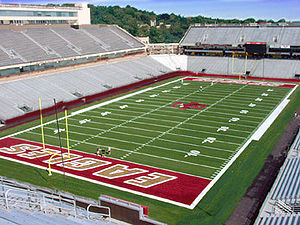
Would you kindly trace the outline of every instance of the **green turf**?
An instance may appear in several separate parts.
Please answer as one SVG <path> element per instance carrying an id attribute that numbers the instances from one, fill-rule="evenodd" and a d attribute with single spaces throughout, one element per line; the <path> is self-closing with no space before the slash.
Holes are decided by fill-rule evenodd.
<path id="1" fill-rule="evenodd" d="M 270 87 L 256 86 L 248 86 L 236 84 L 216 84 L 210 87 L 208 83 L 201 83 L 204 89 L 201 93 L 199 89 L 200 82 L 189 82 L 189 85 L 182 86 L 178 83 L 172 84 L 159 88 L 69 118 L 70 142 L 74 149 L 87 152 L 94 153 L 97 145 L 106 146 L 113 146 L 112 157 L 203 177 L 213 178 L 216 171 L 221 169 L 223 163 L 228 161 L 238 150 L 290 90 L 286 88 L 271 88 L 274 92 L 266 92 Z M 266 157 L 293 113 L 297 103 L 287 105 L 286 113 L 280 116 L 264 136 L 260 142 L 253 142 L 215 185 L 194 210 L 188 210 L 168 204 L 122 192 L 71 178 L 67 178 L 67 190 L 73 193 L 88 197 L 97 198 L 101 193 L 140 203 L 149 206 L 151 216 L 169 224 L 222 224 L 230 214 L 235 205 L 260 169 Z M 0 174 L 43 186 L 54 186 L 61 189 L 65 188 L 60 175 L 56 175 L 49 178 L 44 171 L 6 161 L 1 160 Z M 204 110 L 191 109 L 185 110 L 170 107 L 171 104 L 178 101 L 188 103 L 192 101 L 208 105 Z M 53 123 L 45 127 L 46 140 L 47 144 L 58 145 L 57 135 L 53 134 L 57 124 Z M 15 137 L 41 142 L 40 128 L 35 129 Z M 36 121 L 1 133 L 1 137 L 12 132 L 36 125 L 40 121 Z M 199 150 L 201 154 L 195 157 L 183 157 L 191 150 Z M 208 137 L 215 137 L 216 141 L 212 143 L 201 143 Z M 220 126 L 228 126 L 229 130 L 225 132 L 216 132 Z M 233 117 L 241 118 L 238 122 L 228 122 Z M 241 114 L 240 110 L 249 110 L 248 115 Z M 262 148 L 263 140 L 272 140 Z M 92 120 L 84 124 L 78 122 L 84 119 Z M 292 96 L 292 102 L 297 101 L 295 92 Z M 102 112 L 112 112 L 108 115 L 101 117 Z M 269 93 L 268 97 L 261 97 L 261 93 Z M 263 98 L 262 103 L 254 100 L 259 97 Z M 51 121 L 54 117 L 47 117 L 44 122 Z M 65 133 L 61 132 L 63 140 L 65 146 Z M 140 146 L 147 143 L 141 150 L 135 151 Z M 249 103 L 255 103 L 256 107 L 250 108 Z M 125 157 L 126 153 L 134 151 L 129 157 Z M 128 105 L 127 109 L 119 109 L 124 105 Z M 59 125 L 64 128 L 63 119 Z M 85 142 L 81 142 L 88 138 L 93 138 Z M 169 92 L 161 92 L 164 90 L 172 90 Z M 158 93 L 157 97 L 150 96 Z M 179 85 L 181 88 L 172 88 Z M 143 102 L 137 103 L 140 98 Z"/>

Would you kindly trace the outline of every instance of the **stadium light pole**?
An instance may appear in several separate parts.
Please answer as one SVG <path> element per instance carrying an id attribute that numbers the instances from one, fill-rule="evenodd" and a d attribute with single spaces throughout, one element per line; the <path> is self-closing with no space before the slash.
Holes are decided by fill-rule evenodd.
<path id="1" fill-rule="evenodd" d="M 55 112 L 56 118 L 57 128 L 58 130 L 59 144 L 61 154 L 61 158 L 63 170 L 63 174 L 64 180 L 65 191 L 67 190 L 66 187 L 66 180 L 65 173 L 64 162 L 62 150 L 62 145 L 60 133 L 59 122 L 58 120 L 57 109 L 56 99 L 54 97 L 53 101 L 54 99 Z"/>

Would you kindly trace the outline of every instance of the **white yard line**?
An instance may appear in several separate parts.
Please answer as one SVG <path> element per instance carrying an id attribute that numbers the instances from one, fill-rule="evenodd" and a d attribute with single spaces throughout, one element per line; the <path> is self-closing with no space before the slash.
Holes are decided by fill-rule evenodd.
<path id="1" fill-rule="evenodd" d="M 144 153 L 139 152 L 139 154 L 148 156 L 152 157 L 166 160 L 170 161 L 179 162 L 196 166 L 208 168 L 213 169 L 219 169 L 215 167 L 202 164 L 194 163 L 186 161 L 179 160 L 171 158 L 154 155 L 150 154 Z M 99 137 L 102 138 L 117 141 L 128 143 L 139 144 L 140 146 L 140 143 L 130 142 L 118 139 L 103 137 Z M 52 136 L 52 135 L 45 134 L 46 137 L 58 138 L 56 136 Z M 95 144 L 90 142 L 85 142 L 85 144 L 90 144 L 94 146 L 96 146 L 99 144 Z M 41 135 L 38 133 L 34 133 L 36 132 L 29 131 L 29 133 Z M 125 150 L 130 153 L 127 154 L 129 154 L 133 152 L 132 150 Z M 67 139 L 62 137 L 60 137 L 65 140 Z M 68 139 L 70 140 L 74 141 L 72 140 L 74 139 Z M 79 142 L 75 140 L 74 140 L 75 142 Z M 119 148 L 114 148 L 117 149 L 121 149 Z M 122 149 L 120 150 L 124 150 L 126 149 Z"/>
<path id="2" fill-rule="evenodd" d="M 253 128 L 257 126 L 251 126 L 240 124 L 235 124 L 227 122 L 221 122 L 213 120 L 210 120 L 210 122 L 216 123 L 222 125 L 227 124 L 231 124 L 231 125 L 244 127 Z M 217 128 L 218 127 L 211 126 L 201 125 L 193 123 L 186 123 L 194 126 L 205 127 Z M 114 126 L 113 124 L 108 124 L 103 122 L 99 122 L 91 121 L 88 123 L 99 124 L 103 124 L 107 125 Z M 218 117 L 209 115 L 197 115 L 199 116 L 203 116 L 207 118 L 210 117 L 222 119 L 222 117 Z M 170 128 L 170 126 L 166 126 L 158 124 L 150 124 L 152 125 L 165 128 Z M 132 123 L 134 123 L 141 124 L 149 126 L 149 123 L 139 122 L 136 121 L 132 121 Z M 118 119 L 106 117 L 102 118 L 105 119 L 117 121 L 121 121 Z M 239 130 L 232 129 L 233 131 L 246 132 L 251 133 L 251 132 Z M 253 123 L 255 121 L 242 120 L 246 122 L 251 122 Z M 202 119 L 197 119 L 195 118 L 192 120 L 196 120 L 203 121 Z M 68 120 L 73 120 L 77 121 L 77 119 L 73 119 L 71 118 Z M 78 115 L 78 116 L 82 116 L 87 117 L 83 115 Z M 164 114 L 158 114 L 161 115 L 166 115 Z M 180 129 L 185 129 L 183 128 L 177 128 Z M 101 118 L 99 117 L 94 117 L 97 118 Z M 122 121 L 126 121 L 127 120 L 122 120 Z M 124 127 L 128 127 L 126 126 L 121 126 Z M 185 117 L 181 117 L 179 118 L 183 118 Z M 155 115 L 157 114 L 156 112 Z M 171 122 L 173 122 L 172 120 Z"/>
<path id="3" fill-rule="evenodd" d="M 177 129 L 189 131 L 196 132 L 203 132 L 198 130 L 193 129 L 189 129 L 183 128 L 177 127 L 179 128 L 175 128 Z M 247 133 L 251 133 L 250 131 L 246 131 L 231 129 L 230 127 L 230 131 L 241 132 Z M 227 135 L 226 133 L 225 137 L 226 136 L 237 138 L 244 139 L 244 137 L 232 135 Z M 211 126 L 201 125 L 201 127 L 215 128 L 217 129 L 220 127 L 218 126 L 213 126 L 215 127 Z M 221 134 L 224 135 L 223 133 Z M 216 134 L 215 132 L 214 134 Z"/>
<path id="4" fill-rule="evenodd" d="M 235 151 L 233 150 L 229 150 L 218 148 L 207 146 L 201 146 L 201 148 L 205 148 L 206 149 L 218 151 L 225 152 L 234 153 Z M 160 148 L 160 147 L 154 144 L 149 144 L 146 146 L 151 146 L 155 147 Z M 165 139 L 160 139 L 163 140 L 167 140 Z M 167 141 L 169 141 L 168 139 Z M 180 143 L 182 143 L 181 141 Z"/>
<path id="5" fill-rule="evenodd" d="M 285 107 L 287 105 L 288 99 L 293 92 L 297 89 L 298 85 L 297 84 L 290 92 L 281 102 L 276 109 L 273 110 L 273 111 L 268 117 L 263 124 L 262 123 L 255 133 L 254 131 L 252 135 L 239 150 L 231 159 L 222 169 L 209 184 L 198 196 L 189 207 L 190 209 L 194 209 L 194 208 L 206 194 L 221 177 L 234 162 L 242 153 L 248 146 L 252 141 L 257 139 L 261 137 L 266 131 L 268 129 L 264 129 L 266 128 L 265 122 L 267 124 L 269 124 L 271 119 L 268 118 L 272 118 L 272 121 L 274 121 L 282 111 Z M 275 114 L 272 113 L 276 111 L 276 116 L 275 118 Z"/>
<path id="6" fill-rule="evenodd" d="M 231 123 L 227 121 L 228 122 L 212 122 L 215 123 L 222 123 L 224 126 L 224 124 L 228 124 L 236 126 L 244 127 L 248 128 L 252 128 L 252 129 L 256 127 L 254 124 L 254 126 L 239 124 L 235 123 Z M 185 123 L 189 125 L 201 127 L 203 125 L 199 124 L 191 123 Z M 205 115 L 206 119 L 207 118 L 210 117 Z M 247 121 L 248 123 L 252 121 Z M 199 120 L 198 118 L 197 120 Z"/>
<path id="7" fill-rule="evenodd" d="M 166 107 L 170 103 L 159 106 L 161 107 L 156 108 L 142 114 L 124 122 L 113 127 L 108 129 L 108 130 L 101 132 L 97 134 L 92 137 L 86 139 L 81 142 L 82 143 L 84 143 L 89 140 L 100 136 L 108 132 L 121 126 L 129 123 L 144 116 L 149 114 L 160 109 L 161 108 Z M 183 96 L 175 100 L 173 101 L 176 102 L 181 99 L 187 96 Z M 80 144 L 78 143 L 69 147 L 72 147 L 71 148 Z M 188 94 L 191 95 L 195 92 Z M 198 90 L 194 91 L 196 92 L 200 91 Z"/>
<path id="8" fill-rule="evenodd" d="M 127 95 L 112 99 L 112 100 L 107 101 L 97 104 L 75 112 L 71 113 L 71 115 L 68 115 L 68 118 L 97 108 L 125 99 L 148 91 L 154 90 L 161 87 L 177 82 L 181 80 L 181 77 L 180 79 L 174 80 L 163 84 L 158 86 L 152 87 L 147 88 L 133 93 L 127 94 Z M 33 127 L 14 133 L 0 138 L 0 140 L 8 137 L 12 137 L 41 127 L 41 125 L 38 125 Z M 57 121 L 55 120 L 53 120 L 43 124 L 43 126 L 45 126 L 49 124 L 54 123 Z M 63 120 L 66 118 L 64 117 L 60 118 L 58 120 Z"/>
<path id="9" fill-rule="evenodd" d="M 168 151 L 177 152 L 185 154 L 189 152 L 188 151 L 184 151 L 172 148 L 173 149 L 167 148 L 166 148 L 158 146 L 150 145 L 154 147 L 154 148 L 158 148 L 163 149 Z M 224 158 L 207 155 L 203 154 L 199 154 L 199 156 L 207 157 L 208 158 L 212 158 L 220 160 L 227 160 L 227 157 L 226 159 Z M 80 134 L 78 135 L 87 136 L 94 136 L 86 133 L 77 132 L 73 131 L 69 131 L 69 133 Z M 131 137 L 132 136 L 147 138 L 151 138 L 152 137 L 146 136 L 145 136 L 134 134 L 130 134 Z M 119 134 L 128 135 L 129 135 L 129 134 L 121 132 L 113 131 L 111 131 L 111 132 Z M 133 142 L 129 142 L 127 143 L 132 143 L 141 145 L 142 143 Z M 53 130 L 54 132 L 55 128 L 45 128 L 51 130 Z M 117 139 L 119 140 L 121 141 L 128 142 L 122 139 Z M 108 139 L 110 137 L 104 137 Z M 114 140 L 116 139 L 112 138 L 110 139 Z M 85 127 L 85 129 L 87 128 L 89 127 Z M 221 148 L 220 151 L 222 151 Z M 51 136 L 53 135 L 48 135 Z M 132 150 L 127 150 L 130 151 Z M 55 137 L 54 135 L 53 137 Z M 183 143 L 184 145 L 184 142 Z"/>
<path id="10" fill-rule="evenodd" d="M 245 100 L 244 99 L 240 99 L 238 100 L 234 99 L 230 99 L 231 104 L 236 104 L 240 105 L 241 101 L 241 100 Z M 265 98 L 263 102 L 265 107 L 265 105 L 272 105 L 269 107 L 273 108 L 274 106 L 274 104 L 267 102 L 265 101 L 268 101 L 268 99 Z M 157 101 L 153 101 L 156 99 L 154 98 L 143 97 L 143 99 L 146 99 L 148 103 L 149 102 L 154 102 L 154 103 Z M 134 101 L 126 102 L 125 100 L 125 104 L 135 104 L 135 100 L 137 99 L 131 99 Z M 164 102 L 171 101 L 175 98 L 170 98 L 169 100 L 169 98 Z M 162 95 L 160 95 L 160 100 L 163 100 L 164 99 Z M 178 97 L 178 95 L 174 96 L 177 97 Z M 210 100 L 208 99 L 203 99 L 206 100 Z M 217 97 L 214 99 L 218 99 Z M 221 97 L 224 95 L 219 96 Z M 272 101 L 270 98 L 269 100 Z M 212 102 L 214 102 L 213 99 Z M 261 96 L 256 96 L 259 97 Z M 227 103 L 222 103 L 225 104 Z M 197 97 L 199 97 L 198 95 Z M 140 102 L 139 104 L 141 104 Z M 248 103 L 248 100 L 247 101 Z M 236 102 L 238 103 L 235 103 Z"/>
<path id="11" fill-rule="evenodd" d="M 233 152 L 235 151 L 223 149 L 219 148 L 217 148 L 206 146 L 201 146 L 201 148 L 205 148 L 214 150 L 218 151 L 227 152 Z M 163 133 L 163 131 L 158 131 L 145 129 L 133 127 L 123 126 L 122 127 L 131 129 L 135 129 L 140 130 L 152 132 Z M 104 129 L 100 129 L 92 127 L 86 126 L 83 128 L 87 129 L 98 130 L 106 130 Z M 152 145 L 146 145 L 148 146 L 157 148 L 166 149 L 166 148 L 160 146 Z M 69 124 L 69 126 L 73 126 L 77 127 L 82 128 L 82 126 L 78 126 L 73 124 Z M 187 130 L 189 129 L 180 128 L 176 128 L 179 129 Z M 171 148 L 175 151 L 180 151 L 182 150 L 177 150 L 173 148 Z M 179 143 L 183 144 L 182 142 L 177 142 L 175 143 Z M 116 131 L 110 131 L 114 133 Z M 166 140 L 172 142 L 174 141 Z M 183 152 L 187 153 L 186 151 Z M 94 123 L 93 122 L 89 122 L 92 123 Z M 98 123 L 94 122 L 95 123 L 97 124 Z M 116 132 L 119 133 L 121 132 Z M 76 141 L 79 142 L 81 141 Z M 241 132 L 240 130 L 239 132 Z"/>
<path id="12" fill-rule="evenodd" d="M 139 108 L 133 106 L 145 106 L 145 108 L 144 109 L 156 107 L 159 107 L 159 105 L 155 104 L 149 104 L 149 102 L 144 102 L 148 104 L 141 103 L 125 102 L 123 103 L 129 105 L 130 108 Z M 226 104 L 224 104 L 224 107 L 221 105 L 220 107 L 225 108 L 228 107 L 228 108 L 239 109 L 242 107 L 248 108 L 249 107 L 248 104 L 251 104 L 248 102 L 244 102 L 241 104 L 242 103 L 238 104 L 235 108 L 235 106 L 231 106 Z M 205 102 L 200 100 L 199 103 L 207 105 L 213 104 L 215 102 L 209 103 L 211 102 Z M 256 110 L 263 111 L 267 112 L 274 108 L 274 104 L 270 109 L 270 110 L 258 109 Z M 162 110 L 160 111 L 173 112 L 173 110 L 172 108 L 168 109 L 166 107 L 166 110 Z M 119 109 L 110 108 L 106 110 L 117 110 Z M 265 108 L 267 107 L 259 106 L 255 108 L 261 107 Z M 155 103 L 157 103 L 157 101 L 152 101 Z M 254 103 L 254 100 L 251 102 Z"/>
<path id="13" fill-rule="evenodd" d="M 240 139 L 245 139 L 245 138 L 238 136 L 230 135 L 222 133 L 211 132 L 205 131 L 199 131 L 201 130 L 195 132 L 199 133 L 210 134 L 217 135 L 221 135 L 225 137 L 230 137 Z M 192 138 L 199 139 L 199 136 L 193 136 L 180 134 L 172 133 L 173 132 L 169 133 L 169 134 L 177 136 L 187 137 Z M 184 130 L 190 131 L 192 130 L 185 129 Z M 178 127 L 177 129 L 179 129 Z M 228 143 L 230 143 L 229 141 Z"/>
<path id="14" fill-rule="evenodd" d="M 153 138 L 146 143 L 141 146 L 137 147 L 133 152 L 134 153 L 138 151 L 142 148 L 147 144 L 151 143 L 157 139 L 161 138 L 163 136 L 179 126 L 192 119 L 199 114 L 204 112 L 220 102 L 234 94 L 240 90 L 247 86 L 248 85 L 245 85 L 228 95 L 219 100 L 213 104 L 207 107 L 195 114 L 190 117 L 179 123 L 175 126 L 171 128 L 163 133 L 154 138 Z M 130 154 L 128 156 L 128 154 L 122 157 L 121 156 L 121 160 L 123 157 L 123 159 L 127 157 L 132 154 L 132 153 Z"/>
<path id="15" fill-rule="evenodd" d="M 225 113 L 213 111 L 214 112 L 209 111 L 207 112 L 221 114 L 226 115 L 230 115 L 238 117 L 236 116 L 242 116 L 250 118 L 261 119 L 265 118 L 263 117 L 249 116 L 246 114 L 239 114 L 229 113 Z M 256 121 L 251 121 L 254 122 Z M 257 123 L 259 123 L 258 121 Z"/>
<path id="16" fill-rule="evenodd" d="M 175 136 L 187 137 L 190 138 L 199 139 L 199 137 L 187 135 L 178 134 L 174 133 L 168 133 Z M 241 139 L 244 139 L 238 136 L 229 135 L 225 134 L 217 134 L 218 135 L 226 136 L 229 137 L 233 137 Z M 214 134 L 214 135 L 217 133 L 213 132 L 203 131 L 199 130 L 198 133 L 201 133 Z M 148 138 L 152 138 L 151 137 L 142 135 L 130 134 L 133 136 Z M 160 119 L 159 121 L 164 121 L 170 123 L 177 123 L 180 121 L 176 121 L 164 120 Z M 111 131 L 112 132 L 126 135 L 128 133 L 123 132 Z M 145 119 L 149 119 L 157 121 L 159 119 L 149 118 L 143 118 Z M 237 143 L 225 142 L 231 144 L 235 144 Z M 150 126 L 154 124 L 149 123 L 148 125 Z M 114 119 L 112 120 L 116 120 L 118 119 Z M 162 133 L 164 132 L 159 132 Z M 186 128 L 185 130 L 187 130 Z M 148 129 L 147 131 L 149 131 Z"/>
<path id="17" fill-rule="evenodd" d="M 197 144 L 192 143 L 185 141 L 186 142 L 180 141 L 181 142 L 168 139 L 166 139 L 159 137 L 161 138 L 157 138 L 155 139 L 166 141 L 167 143 L 167 141 L 175 143 L 188 145 L 198 147 L 200 148 L 204 146 L 203 145 L 202 146 L 200 141 L 200 144 Z M 227 144 L 231 145 L 235 145 L 239 146 L 241 144 L 236 143 L 226 142 L 217 140 L 214 142 L 218 142 Z M 200 139 L 204 140 L 206 138 L 198 138 L 194 137 L 194 139 Z M 169 133 L 167 134 L 174 135 L 170 133 Z M 221 149 L 220 147 L 219 149 Z"/>

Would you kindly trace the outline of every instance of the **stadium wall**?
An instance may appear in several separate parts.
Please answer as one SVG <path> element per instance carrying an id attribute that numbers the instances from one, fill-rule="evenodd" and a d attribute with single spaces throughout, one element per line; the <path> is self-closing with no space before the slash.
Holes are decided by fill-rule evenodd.
<path id="1" fill-rule="evenodd" d="M 59 113 L 66 109 L 70 110 L 71 109 L 82 106 L 86 104 L 89 104 L 96 101 L 102 100 L 106 98 L 121 94 L 139 88 L 150 85 L 156 82 L 161 81 L 180 76 L 192 76 L 207 77 L 224 78 L 228 78 L 239 79 L 239 76 L 235 75 L 220 75 L 214 74 L 196 73 L 188 71 L 176 71 L 168 73 L 159 76 L 147 79 L 134 83 L 124 86 L 115 88 L 99 93 L 92 95 L 86 96 L 72 101 L 66 102 L 58 102 L 56 108 Z M 35 120 L 39 118 L 40 114 L 39 110 L 38 110 L 5 121 L 5 126 L 0 128 L 2 130 L 25 123 L 31 121 Z M 300 79 L 287 79 L 267 78 L 253 77 L 247 76 L 246 78 L 244 77 L 241 79 L 249 79 L 266 81 L 289 82 L 293 82 L 300 83 Z M 42 110 L 44 116 L 49 116 L 55 114 L 55 106 L 51 106 L 53 107 L 46 108 Z"/>

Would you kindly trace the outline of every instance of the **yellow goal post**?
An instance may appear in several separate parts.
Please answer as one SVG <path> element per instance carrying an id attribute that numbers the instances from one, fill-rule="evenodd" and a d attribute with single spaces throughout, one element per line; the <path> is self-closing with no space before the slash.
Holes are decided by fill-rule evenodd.
<path id="1" fill-rule="evenodd" d="M 54 156 L 58 156 L 65 157 L 59 153 L 52 152 L 47 150 L 45 147 L 45 139 L 44 128 L 43 119 L 42 106 L 42 102 L 40 97 L 39 99 L 40 116 L 41 130 L 41 135 L 42 139 L 43 151 L 51 155 L 48 161 L 48 175 L 50 176 L 52 175 L 51 166 L 51 161 Z M 70 158 L 70 152 L 69 137 L 68 120 L 68 116 L 67 109 L 65 109 L 65 118 L 66 136 L 67 148 L 68 154 L 66 158 Z M 59 130 L 58 132 L 60 132 Z"/>
<path id="2" fill-rule="evenodd" d="M 246 75 L 247 71 L 247 63 L 248 55 L 247 51 L 245 54 L 244 67 L 244 72 L 235 72 L 234 67 L 235 62 L 236 54 L 234 51 L 232 54 L 232 74 L 234 75 L 238 75 L 240 80 L 242 75 Z"/>

